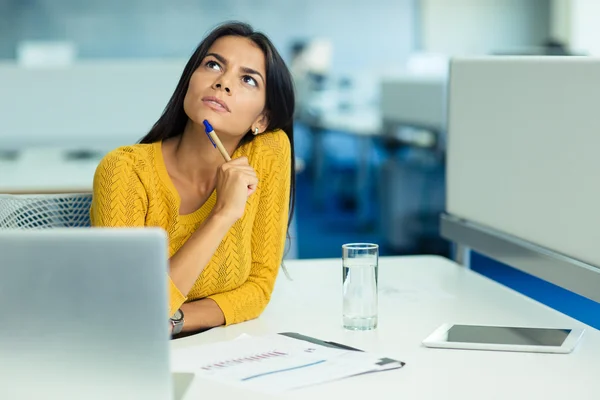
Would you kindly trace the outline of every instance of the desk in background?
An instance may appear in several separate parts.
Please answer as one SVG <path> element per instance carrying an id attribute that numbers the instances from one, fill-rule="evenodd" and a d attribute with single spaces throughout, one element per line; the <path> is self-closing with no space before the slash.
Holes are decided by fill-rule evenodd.
<path id="1" fill-rule="evenodd" d="M 42 147 L 40 148 L 29 148 L 9 154 L 0 154 L 0 194 L 31 194 L 54 193 L 88 193 L 92 191 L 94 173 L 101 159 L 110 149 L 96 150 L 92 149 L 76 150 L 55 147 L 51 148 Z M 296 159 L 296 169 L 299 173 L 304 167 L 304 160 Z"/>
<path id="2" fill-rule="evenodd" d="M 459 400 L 482 399 L 556 399 L 575 398 L 579 400 L 600 399 L 600 386 L 597 382 L 600 369 L 600 332 L 442 257 L 419 256 L 415 257 L 380 257 L 380 284 L 379 329 L 368 332 L 345 331 L 341 326 L 341 260 L 300 260 L 286 262 L 294 281 L 288 281 L 282 273 L 277 282 L 271 302 L 259 319 L 225 328 L 218 328 L 193 336 L 173 341 L 172 348 L 180 348 L 234 339 L 243 333 L 254 335 L 291 331 L 387 355 L 407 362 L 406 366 L 399 370 L 357 377 L 287 393 L 283 398 L 296 399 L 342 398 L 347 399 L 455 399 Z M 572 354 L 564 355 L 506 352 L 430 349 L 422 346 L 421 341 L 440 325 L 445 322 L 556 327 L 586 327 L 586 334 Z M 226 398 L 264 399 L 268 396 L 221 385 L 197 378 L 192 384 L 185 399 L 212 397 Z"/>
<path id="3" fill-rule="evenodd" d="M 95 170 L 101 158 L 108 151 L 81 151 L 62 148 L 41 148 L 24 149 L 10 156 L 0 157 L 0 193 L 7 194 L 32 194 L 55 193 L 91 193 Z"/>

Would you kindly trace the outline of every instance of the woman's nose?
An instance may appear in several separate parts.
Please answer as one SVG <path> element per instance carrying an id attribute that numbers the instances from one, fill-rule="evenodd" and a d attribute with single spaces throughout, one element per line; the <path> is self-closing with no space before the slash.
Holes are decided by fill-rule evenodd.
<path id="1" fill-rule="evenodd" d="M 221 89 L 224 88 L 224 90 L 228 93 L 232 92 L 231 91 L 230 88 L 226 87 L 222 87 L 224 86 L 220 83 L 217 83 L 216 86 L 217 89 Z"/>

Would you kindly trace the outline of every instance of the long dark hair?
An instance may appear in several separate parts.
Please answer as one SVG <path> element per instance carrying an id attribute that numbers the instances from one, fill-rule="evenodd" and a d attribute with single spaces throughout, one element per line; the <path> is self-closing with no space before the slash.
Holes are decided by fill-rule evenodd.
<path id="1" fill-rule="evenodd" d="M 266 99 L 265 108 L 269 121 L 266 132 L 282 129 L 288 137 L 291 147 L 290 205 L 288 227 L 292 219 L 295 203 L 295 162 L 293 124 L 295 101 L 293 81 L 290 73 L 284 61 L 268 37 L 262 33 L 254 30 L 249 24 L 238 22 L 229 22 L 218 26 L 207 35 L 198 46 L 187 63 L 174 92 L 161 116 L 145 137 L 141 139 L 139 143 L 152 143 L 174 137 L 182 134 L 188 121 L 183 105 L 191 76 L 205 57 L 209 49 L 217 39 L 226 36 L 239 36 L 251 40 L 261 49 L 265 56 L 266 72 Z M 248 143 L 255 137 L 250 131 L 241 140 L 240 145 Z"/>

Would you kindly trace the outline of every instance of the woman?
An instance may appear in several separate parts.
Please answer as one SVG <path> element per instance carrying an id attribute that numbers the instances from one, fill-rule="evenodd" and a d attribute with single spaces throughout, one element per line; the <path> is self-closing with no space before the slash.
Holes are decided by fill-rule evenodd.
<path id="1" fill-rule="evenodd" d="M 283 256 L 289 214 L 293 213 L 294 175 L 293 129 L 294 98 L 293 83 L 287 67 L 269 39 L 246 24 L 230 23 L 217 27 L 199 45 L 185 67 L 176 89 L 162 115 L 139 144 L 119 148 L 106 155 L 96 170 L 91 216 L 93 226 L 124 227 L 151 226 L 163 228 L 168 234 L 170 262 L 170 311 L 173 333 L 196 331 L 240 322 L 258 317 L 269 301 Z M 205 133 L 203 122 L 206 118 L 210 122 L 232 159 L 228 163 L 213 146 Z"/>

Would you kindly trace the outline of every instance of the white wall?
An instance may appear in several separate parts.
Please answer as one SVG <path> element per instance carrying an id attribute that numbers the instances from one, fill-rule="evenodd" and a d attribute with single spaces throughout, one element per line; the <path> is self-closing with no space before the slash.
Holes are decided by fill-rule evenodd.
<path id="1" fill-rule="evenodd" d="M 600 1 L 596 0 L 573 0 L 571 6 L 570 20 L 571 34 L 571 46 L 575 49 L 586 53 L 593 56 L 600 56 Z"/>
<path id="2" fill-rule="evenodd" d="M 550 6 L 547 0 L 421 0 L 422 25 L 421 30 L 421 41 L 424 51 L 454 55 L 485 54 L 496 52 L 503 52 L 538 46 L 547 38 L 549 31 L 549 20 Z"/>
<path id="3" fill-rule="evenodd" d="M 600 56 L 600 22 L 600 1 L 596 0 L 552 0 L 552 25 L 551 29 L 554 36 L 562 40 L 572 48 L 576 52 L 593 56 Z"/>
<path id="4" fill-rule="evenodd" d="M 82 58 L 177 58 L 189 56 L 204 34 L 215 25 L 226 20 L 237 19 L 249 22 L 269 35 L 284 56 L 288 56 L 290 44 L 297 39 L 328 36 L 334 43 L 333 65 L 339 71 L 354 70 L 380 64 L 404 62 L 414 43 L 414 0 L 272 0 L 179 0 L 175 1 L 153 0 L 17 0 L 6 2 L 0 0 L 0 58 L 14 58 L 16 44 L 22 40 L 69 40 L 75 42 Z"/>
<path id="5" fill-rule="evenodd" d="M 56 144 L 112 143 L 141 137 L 159 116 L 171 93 L 171 82 L 179 78 L 170 69 L 167 75 L 155 70 L 156 63 L 172 63 L 187 59 L 207 31 L 220 22 L 235 19 L 245 21 L 269 35 L 284 57 L 289 60 L 289 46 L 298 39 L 327 38 L 333 43 L 332 69 L 335 74 L 348 74 L 359 79 L 365 78 L 371 88 L 379 72 L 392 66 L 403 65 L 414 46 L 415 28 L 414 15 L 416 0 L 247 0 L 180 0 L 176 1 L 152 0 L 16 0 L 7 2 L 0 0 L 0 59 L 14 59 L 16 45 L 23 40 L 61 40 L 73 42 L 82 61 L 73 66 L 73 71 L 63 71 L 61 78 L 68 79 L 64 74 L 91 71 L 96 63 L 98 68 L 106 68 L 106 63 L 134 62 L 143 72 L 143 77 L 157 72 L 160 83 L 152 88 L 154 97 L 136 100 L 136 92 L 124 93 L 133 81 L 127 81 L 127 70 L 111 79 L 105 74 L 101 74 L 111 85 L 94 85 L 94 100 L 88 94 L 85 99 L 103 104 L 103 108 L 90 116 L 85 107 L 86 101 L 78 102 L 73 94 L 85 89 L 74 85 L 82 81 L 84 75 L 75 75 L 63 84 L 73 89 L 70 93 L 51 88 L 58 82 L 46 82 L 42 76 L 61 71 L 32 71 L 30 77 L 19 74 L 19 83 L 42 79 L 43 84 L 25 87 L 6 76 L 0 78 L 8 89 L 0 90 L 0 128 L 0 149 L 52 142 Z M 34 113 L 27 105 L 32 94 L 39 99 L 56 98 L 52 102 L 36 100 Z M 134 117 L 118 110 L 136 109 Z M 137 62 L 146 60 L 147 68 Z M 109 113 L 112 118 L 99 118 Z M 32 119 L 32 114 L 45 117 Z M 85 126 L 87 119 L 92 125 Z"/>

